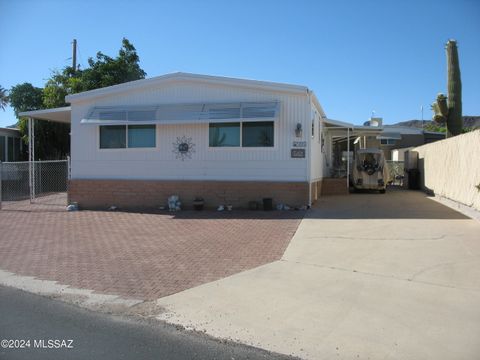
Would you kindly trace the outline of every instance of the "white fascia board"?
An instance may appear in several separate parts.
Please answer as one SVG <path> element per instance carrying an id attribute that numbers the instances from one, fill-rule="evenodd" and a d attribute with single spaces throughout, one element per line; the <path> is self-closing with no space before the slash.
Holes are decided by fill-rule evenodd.
<path id="1" fill-rule="evenodd" d="M 319 112 L 321 116 L 322 120 L 323 119 L 327 118 L 324 110 L 314 92 L 310 90 L 311 95 L 312 97 L 312 101 L 315 106 Z"/>
<path id="2" fill-rule="evenodd" d="M 18 135 L 20 134 L 20 130 L 17 128 L 6 128 L 0 127 L 0 134 L 5 134 Z"/>
<path id="3" fill-rule="evenodd" d="M 36 110 L 23 112 L 22 112 L 17 115 L 24 117 L 29 117 L 34 119 L 51 121 L 65 123 L 70 123 L 71 119 L 71 106 L 66 106 L 68 107 L 63 107 L 57 108 Z"/>
<path id="4" fill-rule="evenodd" d="M 327 124 L 328 124 L 343 128 L 353 128 L 354 126 L 353 124 L 337 120 L 330 119 L 326 118 L 324 118 L 323 121 L 324 122 Z"/>
<path id="5" fill-rule="evenodd" d="M 308 88 L 303 86 L 271 82 L 224 77 L 186 73 L 178 72 L 159 76 L 147 79 L 142 79 L 125 83 L 102 88 L 66 96 L 65 100 L 70 103 L 88 100 L 100 97 L 108 96 L 157 85 L 162 85 L 169 82 L 194 81 L 227 86 L 236 86 L 266 90 L 293 93 L 307 93 Z"/>

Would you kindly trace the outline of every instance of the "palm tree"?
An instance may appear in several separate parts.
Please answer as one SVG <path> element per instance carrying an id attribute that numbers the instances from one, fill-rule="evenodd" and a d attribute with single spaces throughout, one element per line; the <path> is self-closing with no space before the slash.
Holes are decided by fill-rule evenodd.
<path id="1" fill-rule="evenodd" d="M 0 105 L 1 109 L 5 111 L 5 107 L 8 105 L 9 99 L 7 94 L 7 90 L 0 86 Z"/>

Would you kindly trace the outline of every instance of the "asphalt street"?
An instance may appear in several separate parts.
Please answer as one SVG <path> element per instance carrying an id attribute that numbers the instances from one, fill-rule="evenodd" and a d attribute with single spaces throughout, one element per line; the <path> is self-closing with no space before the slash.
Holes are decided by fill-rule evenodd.
<path id="1" fill-rule="evenodd" d="M 289 359 L 288 357 L 269 353 L 262 350 L 227 342 L 220 342 L 203 335 L 178 329 L 160 322 L 151 322 L 92 312 L 55 300 L 7 287 L 0 287 L 0 340 L 2 344 L 0 351 L 0 360 L 25 359 L 116 359 L 167 359 L 172 360 L 183 359 Z"/>

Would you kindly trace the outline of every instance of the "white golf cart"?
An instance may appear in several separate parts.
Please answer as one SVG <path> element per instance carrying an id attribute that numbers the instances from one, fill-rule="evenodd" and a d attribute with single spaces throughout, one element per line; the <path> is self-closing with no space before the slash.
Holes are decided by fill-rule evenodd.
<path id="1" fill-rule="evenodd" d="M 377 190 L 381 193 L 385 193 L 389 175 L 386 166 L 385 158 L 382 150 L 374 148 L 369 148 L 365 149 L 359 149 L 355 152 L 351 175 L 351 183 L 353 186 L 354 191 L 361 190 Z"/>

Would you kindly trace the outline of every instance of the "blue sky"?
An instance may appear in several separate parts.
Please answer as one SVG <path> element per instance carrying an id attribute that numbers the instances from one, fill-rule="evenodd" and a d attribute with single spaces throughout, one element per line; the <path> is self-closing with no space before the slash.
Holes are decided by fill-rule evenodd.
<path id="1" fill-rule="evenodd" d="M 314 90 L 329 117 L 359 124 L 366 120 L 374 110 L 387 124 L 421 117 L 420 107 L 424 105 L 424 118 L 431 118 L 430 104 L 439 91 L 446 92 L 446 62 L 444 45 L 450 37 L 458 40 L 462 75 L 464 115 L 480 115 L 480 0 L 427 0 L 298 1 L 225 1 L 99 1 L 53 1 L 0 0 L 0 85 L 7 88 L 19 83 L 28 82 L 41 87 L 53 69 L 60 69 L 70 63 L 72 38 L 78 39 L 79 63 L 86 67 L 88 58 L 99 51 L 116 56 L 123 37 L 127 37 L 137 49 L 142 67 L 150 77 L 177 71 L 274 81 L 305 85 Z M 0 110 L 0 127 L 16 122 L 10 108 L 4 112 Z"/>

